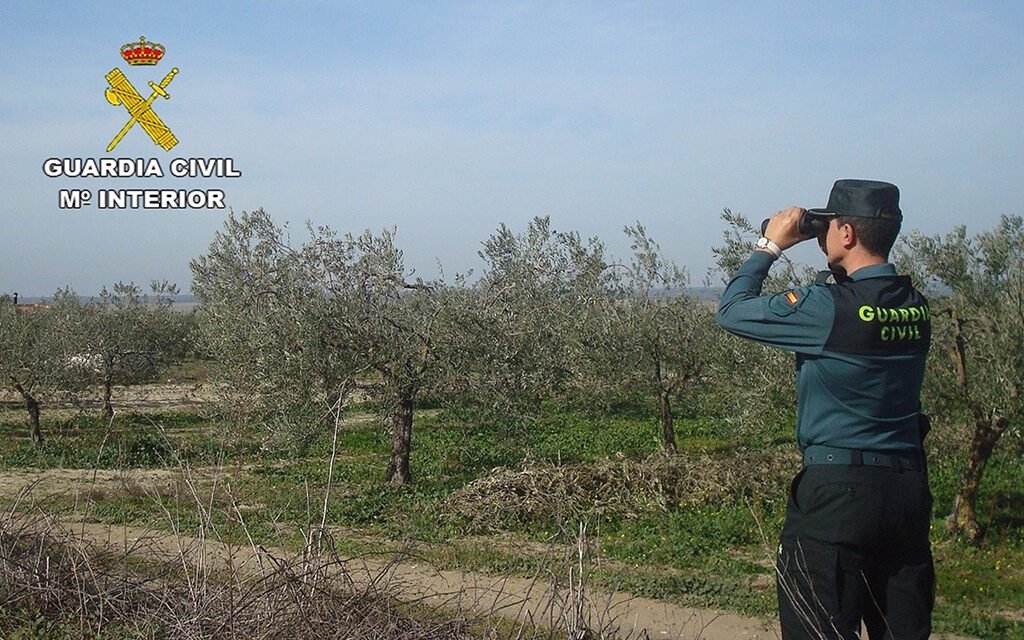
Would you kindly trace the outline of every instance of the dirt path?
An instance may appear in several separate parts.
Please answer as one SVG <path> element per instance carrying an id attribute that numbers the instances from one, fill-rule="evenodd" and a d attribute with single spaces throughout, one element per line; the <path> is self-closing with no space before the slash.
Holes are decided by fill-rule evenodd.
<path id="1" fill-rule="evenodd" d="M 564 629 L 574 617 L 587 623 L 592 628 L 617 628 L 621 636 L 640 637 L 645 631 L 650 639 L 763 640 L 780 637 L 777 624 L 721 611 L 686 607 L 626 593 L 581 589 L 579 583 L 554 585 L 546 575 L 533 578 L 489 576 L 470 572 L 437 570 L 425 561 L 384 552 L 378 556 L 348 559 L 344 562 L 346 576 L 356 584 L 384 583 L 399 599 L 443 607 L 469 610 L 482 615 L 497 616 Z M 189 567 L 228 569 L 244 573 L 261 571 L 278 559 L 295 558 L 295 554 L 284 549 L 230 546 L 182 531 L 174 534 L 161 530 L 65 521 L 55 522 L 70 535 L 86 544 L 103 546 L 118 553 L 182 563 Z M 99 491 L 120 486 L 143 486 L 155 492 L 177 481 L 174 472 L 163 470 L 117 472 L 101 470 L 53 470 L 41 472 L 0 472 L 0 496 L 34 498 L 77 491 Z M 944 635 L 944 640 L 969 640 Z M 578 572 L 569 574 L 578 579 Z"/>
<path id="2" fill-rule="evenodd" d="M 115 385 L 112 390 L 112 402 L 115 410 L 128 411 L 146 411 L 191 410 L 210 402 L 216 398 L 216 388 L 210 384 L 193 383 L 189 384 L 165 382 L 140 385 Z M 0 392 L 0 404 L 12 410 L 22 411 L 22 398 L 11 390 L 4 387 Z M 82 407 L 95 410 L 102 406 L 99 387 L 83 393 L 79 399 Z M 76 409 L 58 399 L 44 397 L 41 399 L 47 412 Z"/>

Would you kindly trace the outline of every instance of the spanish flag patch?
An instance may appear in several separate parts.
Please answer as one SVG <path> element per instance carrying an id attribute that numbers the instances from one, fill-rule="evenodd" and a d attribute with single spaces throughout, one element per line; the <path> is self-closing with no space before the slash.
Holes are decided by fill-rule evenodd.
<path id="1" fill-rule="evenodd" d="M 790 291 L 785 294 L 785 298 L 791 305 L 796 304 L 799 300 L 799 298 L 795 291 Z"/>

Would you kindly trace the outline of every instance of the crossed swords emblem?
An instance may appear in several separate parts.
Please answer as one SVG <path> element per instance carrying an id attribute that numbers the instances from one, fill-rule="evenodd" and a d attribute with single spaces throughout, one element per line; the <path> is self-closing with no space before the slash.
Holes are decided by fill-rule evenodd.
<path id="1" fill-rule="evenodd" d="M 115 68 L 105 76 L 110 86 L 105 91 L 105 97 L 110 104 L 115 106 L 123 104 L 130 114 L 131 118 L 108 145 L 107 152 L 112 151 L 137 122 L 153 141 L 167 152 L 179 142 L 171 130 L 163 122 L 152 108 L 152 104 L 158 96 L 168 100 L 170 96 L 165 90 L 179 70 L 175 66 L 163 79 L 159 84 L 149 81 L 149 85 L 153 91 L 147 99 L 143 98 L 119 68 Z"/>

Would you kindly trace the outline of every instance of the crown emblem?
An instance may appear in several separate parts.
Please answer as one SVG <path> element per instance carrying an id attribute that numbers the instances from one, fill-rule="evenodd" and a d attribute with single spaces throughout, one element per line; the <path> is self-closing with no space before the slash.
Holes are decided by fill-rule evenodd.
<path id="1" fill-rule="evenodd" d="M 126 44 L 121 47 L 121 55 L 129 65 L 156 65 L 164 55 L 165 51 L 165 47 L 160 44 L 146 41 L 141 35 L 139 41 Z"/>

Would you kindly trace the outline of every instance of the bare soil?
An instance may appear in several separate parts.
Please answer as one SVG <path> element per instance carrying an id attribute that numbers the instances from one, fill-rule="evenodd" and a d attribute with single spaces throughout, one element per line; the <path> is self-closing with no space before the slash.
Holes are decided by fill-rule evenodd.
<path id="1" fill-rule="evenodd" d="M 216 399 L 217 389 L 209 383 L 184 384 L 176 382 L 160 382 L 140 385 L 113 386 L 111 400 L 115 411 L 146 412 L 178 410 L 194 410 Z M 58 397 L 40 397 L 45 415 L 52 415 L 54 411 L 59 415 L 83 410 L 96 411 L 102 407 L 102 400 L 98 388 L 92 395 L 84 394 L 74 403 L 70 403 Z M 0 389 L 0 407 L 10 411 L 24 411 L 22 398 L 15 392 L 5 387 Z"/>

